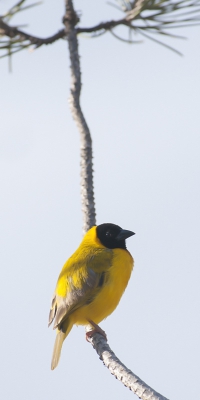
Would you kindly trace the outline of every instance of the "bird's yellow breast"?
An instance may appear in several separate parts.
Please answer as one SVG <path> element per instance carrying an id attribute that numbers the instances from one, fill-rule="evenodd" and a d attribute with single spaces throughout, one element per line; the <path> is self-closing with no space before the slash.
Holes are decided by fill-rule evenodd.
<path id="1" fill-rule="evenodd" d="M 97 324 L 113 312 L 117 306 L 129 281 L 133 266 L 134 261 L 131 255 L 127 250 L 119 248 L 109 249 L 102 245 L 96 234 L 96 227 L 93 227 L 88 231 L 79 247 L 64 265 L 59 277 L 56 288 L 56 294 L 62 298 L 66 298 L 71 289 L 70 288 L 72 285 L 77 290 L 81 290 L 88 273 L 88 269 L 93 270 L 94 272 L 103 274 L 103 280 L 102 285 L 95 290 L 93 298 L 88 302 L 81 302 L 80 307 L 76 307 L 74 311 L 70 312 L 70 319 L 72 324 L 83 325 L 87 325 L 89 319 L 93 321 Z"/>
<path id="2" fill-rule="evenodd" d="M 98 324 L 100 322 L 108 316 L 114 311 L 118 304 L 128 283 L 133 267 L 133 259 L 131 255 L 127 250 L 121 249 L 115 249 L 111 250 L 112 254 L 112 263 L 105 275 L 104 283 L 101 289 L 97 294 L 95 298 L 88 304 L 75 311 L 71 316 L 74 324 L 81 325 L 86 325 L 89 319 L 93 321 Z"/>

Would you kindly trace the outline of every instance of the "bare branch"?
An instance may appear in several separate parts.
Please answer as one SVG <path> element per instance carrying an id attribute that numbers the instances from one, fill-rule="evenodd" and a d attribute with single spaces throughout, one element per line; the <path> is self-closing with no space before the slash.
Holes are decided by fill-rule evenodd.
<path id="1" fill-rule="evenodd" d="M 78 49 L 77 33 L 75 27 L 76 24 L 79 20 L 77 15 L 74 10 L 73 5 L 71 0 L 65 0 L 66 8 L 66 13 L 64 19 L 66 30 L 69 49 L 71 64 L 71 94 L 69 100 L 72 115 L 77 125 L 80 134 L 81 148 L 81 194 L 83 218 L 83 231 L 84 233 L 95 224 L 96 226 L 96 217 L 93 184 L 93 166 L 92 143 L 91 135 L 80 105 L 81 83 L 81 78 L 80 63 Z"/>
<path id="2" fill-rule="evenodd" d="M 117 358 L 115 354 L 110 348 L 108 344 L 103 336 L 97 333 L 95 333 L 89 340 L 93 347 L 96 351 L 99 357 L 112 374 L 128 388 L 136 394 L 140 399 L 145 400 L 167 400 L 165 397 L 158 393 L 153 389 L 149 386 L 130 370 Z"/>

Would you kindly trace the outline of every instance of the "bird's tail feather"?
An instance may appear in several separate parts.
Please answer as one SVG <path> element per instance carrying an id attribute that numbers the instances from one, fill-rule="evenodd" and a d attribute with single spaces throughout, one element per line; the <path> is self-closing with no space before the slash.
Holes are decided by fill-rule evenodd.
<path id="1" fill-rule="evenodd" d="M 67 327 L 65 322 L 64 327 L 64 331 L 62 330 L 57 330 L 57 334 L 54 346 L 52 358 L 51 365 L 51 369 L 54 370 L 57 366 L 59 362 L 62 346 L 65 339 L 68 335 L 72 328 L 73 324 L 70 323 L 70 321 L 68 321 Z"/>

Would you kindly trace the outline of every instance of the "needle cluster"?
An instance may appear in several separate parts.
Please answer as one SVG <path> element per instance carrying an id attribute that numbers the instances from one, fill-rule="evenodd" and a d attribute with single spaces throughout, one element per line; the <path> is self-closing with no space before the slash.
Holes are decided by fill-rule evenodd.
<path id="1" fill-rule="evenodd" d="M 140 35 L 152 40 L 180 54 L 181 53 L 163 41 L 164 38 L 175 38 L 184 39 L 184 37 L 175 34 L 175 29 L 180 28 L 194 26 L 200 24 L 200 0 L 137 0 L 133 1 L 129 0 L 116 0 L 115 3 L 108 3 L 117 8 L 122 15 L 120 19 L 106 21 L 90 27 L 81 27 L 79 18 L 77 18 L 77 23 L 75 27 L 76 35 L 86 33 L 91 37 L 96 37 L 108 32 L 118 39 L 130 44 L 141 43 L 141 40 L 135 40 L 135 35 Z M 60 39 L 66 39 L 67 35 L 66 27 L 62 28 L 57 32 L 51 36 L 46 38 L 41 38 L 30 34 L 22 29 L 25 26 L 14 26 L 10 24 L 13 17 L 21 12 L 41 4 L 41 2 L 36 2 L 27 6 L 27 0 L 21 0 L 5 13 L 4 15 L 0 16 L 0 51 L 2 51 L 0 58 L 9 56 L 26 48 L 37 48 L 43 45 L 51 44 Z M 125 36 L 120 29 L 120 27 L 126 27 Z"/>

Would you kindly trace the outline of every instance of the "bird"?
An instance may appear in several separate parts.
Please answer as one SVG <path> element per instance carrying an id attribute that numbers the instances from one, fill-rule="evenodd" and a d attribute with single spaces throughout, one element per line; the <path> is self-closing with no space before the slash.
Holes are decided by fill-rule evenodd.
<path id="1" fill-rule="evenodd" d="M 74 253 L 65 263 L 60 273 L 52 300 L 49 316 L 49 327 L 54 320 L 53 329 L 56 329 L 56 338 L 54 346 L 51 365 L 53 371 L 57 366 L 59 361 L 63 343 L 74 325 L 86 325 L 90 324 L 94 329 L 86 334 L 86 340 L 96 332 L 103 334 L 105 337 L 105 332 L 97 325 L 112 313 L 117 306 L 126 288 L 132 272 L 135 261 L 126 247 L 126 239 L 135 234 L 134 232 L 123 229 L 119 226 L 111 223 L 104 223 L 97 226 L 96 225 L 89 229 L 84 236 L 82 242 Z"/>

